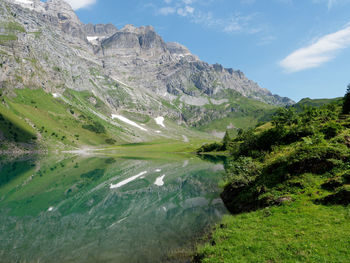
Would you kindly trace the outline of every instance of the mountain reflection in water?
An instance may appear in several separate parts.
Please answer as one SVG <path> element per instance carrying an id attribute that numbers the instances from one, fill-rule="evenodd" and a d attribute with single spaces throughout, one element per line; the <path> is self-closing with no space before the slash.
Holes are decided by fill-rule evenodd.
<path id="1" fill-rule="evenodd" d="M 204 231 L 220 219 L 226 210 L 219 196 L 220 190 L 217 186 L 223 172 L 223 164 L 204 161 L 194 156 L 181 158 L 172 161 L 136 159 L 125 159 L 109 157 L 91 157 L 83 159 L 79 157 L 63 156 L 58 159 L 54 157 L 47 157 L 35 160 L 24 160 L 2 163 L 0 170 L 0 255 L 2 262 L 164 262 L 183 262 L 179 255 L 191 246 Z"/>

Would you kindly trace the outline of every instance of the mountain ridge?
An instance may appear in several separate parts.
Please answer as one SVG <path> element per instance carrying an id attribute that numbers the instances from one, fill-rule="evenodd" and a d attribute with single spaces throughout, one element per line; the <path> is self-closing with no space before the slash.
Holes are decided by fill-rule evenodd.
<path id="1" fill-rule="evenodd" d="M 227 69 L 219 64 L 211 65 L 202 61 L 181 44 L 173 42 L 166 42 L 157 34 L 152 26 L 136 27 L 132 25 L 127 25 L 120 29 L 111 24 L 83 24 L 65 1 L 59 0 L 50 0 L 45 3 L 38 0 L 18 0 L 14 2 L 0 0 L 0 62 L 1 66 L 0 81 L 2 95 L 10 100 L 15 100 L 19 89 L 40 89 L 52 95 L 54 99 L 62 101 L 67 109 L 72 107 L 88 114 L 92 114 L 97 121 L 127 130 L 122 137 L 129 141 L 151 139 L 145 131 L 133 130 L 129 123 L 124 123 L 117 119 L 113 120 L 112 115 L 127 115 L 132 121 L 151 120 L 159 116 L 166 117 L 167 121 L 189 128 L 195 127 L 207 132 L 215 132 L 217 128 L 221 133 L 228 127 L 242 128 L 253 125 L 264 115 L 266 110 L 271 110 L 277 106 L 292 105 L 293 101 L 287 98 L 283 98 L 259 87 L 254 81 L 250 80 L 239 70 Z M 22 119 L 31 119 L 27 113 L 23 113 Z M 222 119 L 220 127 L 211 124 Z M 2 105 L 8 108 L 10 103 L 5 100 Z M 152 133 L 153 139 L 161 135 Z M 249 121 L 240 121 L 248 116 Z M 38 127 L 43 124 L 33 123 Z M 169 137 L 176 133 L 169 132 Z"/>
<path id="2" fill-rule="evenodd" d="M 105 37 L 101 39 L 95 39 L 95 43 L 99 44 L 97 48 L 94 52 L 99 58 L 103 57 L 105 53 L 112 55 L 126 55 L 133 52 L 142 58 L 154 59 L 161 63 L 169 61 L 169 53 L 174 55 L 174 46 L 177 45 L 177 51 L 185 51 L 171 58 L 174 62 L 178 62 L 180 58 L 186 57 L 191 58 L 191 62 L 204 62 L 200 65 L 196 65 L 197 68 L 206 68 L 211 67 L 217 72 L 229 73 L 226 77 L 230 75 L 234 75 L 235 79 L 243 79 L 248 82 L 243 73 L 238 70 L 236 71 L 230 68 L 226 69 L 219 64 L 211 65 L 200 60 L 185 47 L 178 43 L 167 43 L 157 34 L 152 26 L 142 26 L 138 28 L 131 25 L 126 25 L 119 30 L 111 24 L 104 25 L 102 24 L 95 25 L 82 23 L 67 2 L 60 0 L 50 0 L 45 3 L 38 0 L 16 0 L 15 4 L 41 14 L 43 13 L 45 18 L 51 22 L 53 26 L 60 26 L 62 31 L 67 34 L 73 36 L 75 41 L 79 39 L 89 44 L 94 41 L 87 39 L 93 37 Z M 248 84 L 257 92 L 269 97 L 265 102 L 272 104 L 290 104 L 295 103 L 285 98 L 281 98 L 276 95 L 272 95 L 267 89 L 261 89 L 254 81 Z M 239 91 L 245 96 L 264 101 L 261 97 L 246 90 L 240 89 Z M 129 53 L 125 54 L 124 48 L 128 49 Z M 147 54 L 147 50 L 151 50 L 151 54 Z M 111 63 L 113 67 L 119 64 Z M 100 29 L 96 33 L 96 27 Z M 114 47 L 110 46 L 115 43 Z M 131 58 L 141 60 L 138 58 Z"/>

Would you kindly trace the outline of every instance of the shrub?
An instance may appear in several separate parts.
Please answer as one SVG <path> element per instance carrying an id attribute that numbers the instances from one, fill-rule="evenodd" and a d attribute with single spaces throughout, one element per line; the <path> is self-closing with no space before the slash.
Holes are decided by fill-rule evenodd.
<path id="1" fill-rule="evenodd" d="M 325 139 L 330 139 L 334 137 L 341 131 L 342 127 L 340 124 L 333 121 L 329 121 L 321 130 L 321 132 L 325 135 Z"/>
<path id="2" fill-rule="evenodd" d="M 279 126 L 287 125 L 290 126 L 293 124 L 297 124 L 298 122 L 298 116 L 296 112 L 295 108 L 279 108 L 276 113 L 272 118 L 272 122 L 276 127 Z"/>
<path id="3" fill-rule="evenodd" d="M 205 144 L 198 149 L 197 152 L 198 153 L 208 152 L 212 152 L 224 150 L 223 145 L 224 144 L 220 143 L 214 142 L 216 143 L 206 144 Z"/>
<path id="4" fill-rule="evenodd" d="M 104 141 L 108 144 L 111 144 L 112 145 L 116 143 L 116 140 L 112 139 L 113 138 L 109 138 Z"/>
<path id="5" fill-rule="evenodd" d="M 247 185 L 256 179 L 257 176 L 261 173 L 261 169 L 259 165 L 255 162 L 253 160 L 251 157 L 239 157 L 238 159 L 233 162 L 229 163 L 227 170 L 226 176 L 228 181 L 230 182 L 233 187 L 241 187 Z"/>
<path id="6" fill-rule="evenodd" d="M 82 125 L 82 129 L 83 128 L 87 130 L 91 131 L 98 134 L 105 133 L 106 131 L 105 127 L 103 125 L 96 121 L 94 121 L 93 124 L 86 125 Z"/>

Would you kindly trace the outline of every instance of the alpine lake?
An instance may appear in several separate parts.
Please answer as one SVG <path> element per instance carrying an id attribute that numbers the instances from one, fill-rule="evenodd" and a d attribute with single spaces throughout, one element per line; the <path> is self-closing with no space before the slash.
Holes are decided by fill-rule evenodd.
<path id="1" fill-rule="evenodd" d="M 120 263 L 189 262 L 189 254 L 201 237 L 227 212 L 220 196 L 221 189 L 217 186 L 224 173 L 224 157 L 201 157 L 188 153 L 145 153 L 134 145 L 130 145 L 130 150 L 124 153 L 115 149 L 103 150 L 92 153 L 70 153 L 50 154 L 42 156 L 23 156 L 19 158 L 0 158 L 0 263 L 23 262 L 91 262 Z"/>

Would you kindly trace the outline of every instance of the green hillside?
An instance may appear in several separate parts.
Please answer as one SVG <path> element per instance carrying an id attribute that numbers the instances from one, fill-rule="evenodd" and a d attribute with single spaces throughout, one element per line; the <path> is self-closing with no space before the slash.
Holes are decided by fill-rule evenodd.
<path id="1" fill-rule="evenodd" d="M 76 147 L 82 145 L 99 145 L 108 144 L 109 141 L 114 142 L 120 141 L 118 135 L 120 130 L 86 110 L 78 106 L 78 104 L 69 104 L 60 98 L 56 98 L 40 89 L 23 89 L 21 90 L 15 90 L 15 96 L 11 96 L 3 97 L 3 102 L 0 106 L 0 112 L 3 117 L 0 122 L 0 128 L 5 139 L 1 145 L 2 150 L 8 148 L 11 143 L 25 143 L 33 148 L 59 148 Z"/>
<path id="2" fill-rule="evenodd" d="M 186 125 L 179 125 L 175 119 L 166 119 L 167 124 L 165 129 L 156 124 L 153 118 L 146 112 L 133 112 L 129 110 L 119 111 L 123 116 L 147 128 L 147 132 L 142 131 L 127 124 L 110 118 L 112 112 L 105 102 L 98 98 L 88 91 L 76 91 L 68 89 L 62 94 L 57 93 L 53 94 L 48 93 L 41 89 L 34 89 L 27 88 L 8 91 L 1 95 L 0 114 L 0 135 L 5 139 L 0 142 L 0 150 L 18 149 L 31 151 L 36 150 L 63 150 L 86 146 L 106 146 L 122 144 L 132 142 L 166 140 L 183 140 L 183 135 L 192 140 L 210 140 L 210 133 L 214 131 L 222 132 L 229 128 L 234 135 L 239 129 L 253 127 L 261 120 L 266 120 L 275 111 L 276 107 L 235 94 L 230 97 L 230 109 L 223 105 L 214 105 L 206 106 L 212 114 L 202 118 L 193 128 Z M 182 109 L 184 118 L 188 115 L 196 114 L 196 108 Z M 227 114 L 228 109 L 231 113 Z"/>
<path id="3" fill-rule="evenodd" d="M 269 125 L 242 131 L 234 138 L 226 138 L 223 144 L 207 145 L 198 151 L 225 149 L 229 152 L 229 160 L 227 164 L 225 181 L 221 183 L 224 187 L 222 197 L 228 209 L 233 215 L 226 216 L 223 221 L 214 231 L 209 243 L 199 247 L 195 262 L 347 262 L 350 257 L 350 164 L 350 115 L 341 115 L 342 107 L 336 102 L 316 108 L 308 108 L 299 113 L 293 108 L 279 110 Z"/>
<path id="4" fill-rule="evenodd" d="M 300 111 L 305 107 L 319 107 L 332 103 L 339 104 L 339 106 L 342 102 L 343 97 L 337 97 L 339 98 L 327 99 L 314 99 L 306 98 L 302 99 L 298 102 L 291 107 L 293 107 Z"/>

